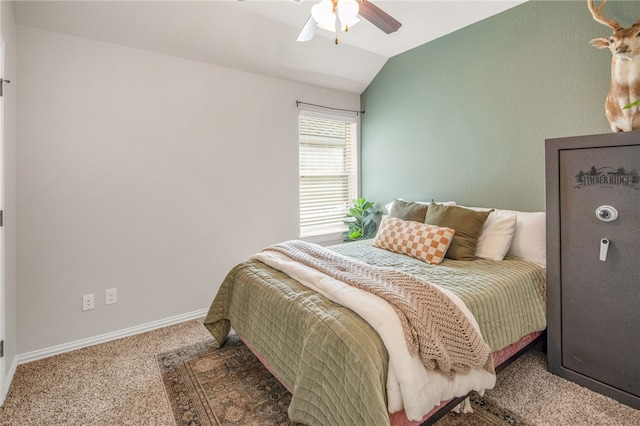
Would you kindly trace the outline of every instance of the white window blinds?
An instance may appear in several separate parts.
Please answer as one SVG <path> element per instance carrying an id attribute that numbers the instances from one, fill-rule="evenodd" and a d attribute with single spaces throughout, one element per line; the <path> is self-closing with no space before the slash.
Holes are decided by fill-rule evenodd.
<path id="1" fill-rule="evenodd" d="M 342 232 L 346 230 L 343 220 L 352 200 L 357 198 L 357 136 L 356 117 L 327 114 L 310 111 L 300 111 L 299 120 L 299 149 L 300 233 L 301 237 Z"/>

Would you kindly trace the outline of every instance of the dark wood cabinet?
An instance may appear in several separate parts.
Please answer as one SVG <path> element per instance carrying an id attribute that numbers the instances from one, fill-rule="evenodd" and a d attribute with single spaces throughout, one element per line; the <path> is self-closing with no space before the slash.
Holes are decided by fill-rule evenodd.
<path id="1" fill-rule="evenodd" d="M 551 139 L 546 140 L 547 281 L 548 319 L 548 369 L 554 373 L 640 410 L 640 175 L 640 131 Z"/>

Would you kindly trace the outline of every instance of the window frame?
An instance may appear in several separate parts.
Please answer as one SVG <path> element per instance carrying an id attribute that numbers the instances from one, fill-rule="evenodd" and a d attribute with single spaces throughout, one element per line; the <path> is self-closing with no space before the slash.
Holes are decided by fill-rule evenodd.
<path id="1" fill-rule="evenodd" d="M 300 152 L 301 148 L 300 125 L 300 120 L 302 116 L 341 121 L 353 123 L 353 152 L 351 156 L 352 166 L 351 174 L 354 180 L 353 197 L 359 199 L 361 191 L 361 167 L 360 116 L 358 112 L 344 111 L 336 111 L 319 107 L 306 107 L 299 108 L 298 115 L 298 237 L 303 240 L 320 244 L 332 242 L 341 242 L 344 238 L 342 234 L 349 228 L 343 224 L 323 227 L 319 227 L 315 231 L 304 230 L 302 226 L 301 213 L 301 173 Z M 350 198 L 346 207 L 348 209 L 352 200 Z"/>

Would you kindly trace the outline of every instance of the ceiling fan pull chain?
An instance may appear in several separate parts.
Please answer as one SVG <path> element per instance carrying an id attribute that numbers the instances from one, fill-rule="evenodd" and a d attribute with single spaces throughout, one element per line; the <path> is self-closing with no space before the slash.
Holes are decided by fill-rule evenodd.
<path id="1" fill-rule="evenodd" d="M 338 45 L 338 24 L 340 22 L 337 9 L 338 0 L 332 0 L 333 6 L 332 12 L 335 17 L 336 17 L 335 22 L 334 29 L 335 27 L 335 35 L 336 33 L 335 40 L 335 44 Z"/>

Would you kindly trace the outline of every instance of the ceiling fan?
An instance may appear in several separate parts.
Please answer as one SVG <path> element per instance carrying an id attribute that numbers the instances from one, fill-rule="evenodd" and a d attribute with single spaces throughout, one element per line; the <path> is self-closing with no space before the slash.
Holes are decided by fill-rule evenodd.
<path id="1" fill-rule="evenodd" d="M 297 41 L 303 42 L 311 40 L 315 34 L 318 27 L 336 33 L 335 43 L 338 44 L 338 40 L 337 33 L 339 29 L 346 32 L 354 25 L 359 22 L 358 16 L 364 18 L 383 31 L 388 34 L 392 33 L 398 30 L 402 24 L 385 12 L 367 0 L 322 0 L 312 7 L 311 15 L 308 19 L 297 37 Z"/>

